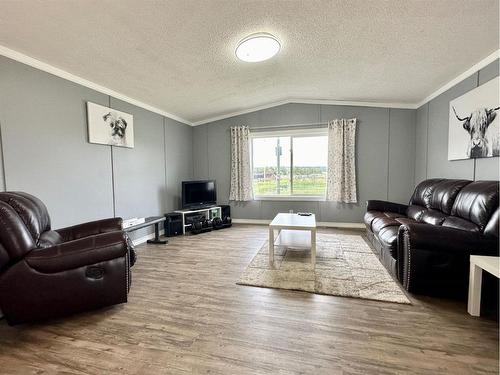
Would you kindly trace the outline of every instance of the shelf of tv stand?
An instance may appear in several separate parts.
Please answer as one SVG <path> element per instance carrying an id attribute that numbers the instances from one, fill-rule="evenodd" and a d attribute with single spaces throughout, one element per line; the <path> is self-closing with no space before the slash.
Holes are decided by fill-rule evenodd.
<path id="1" fill-rule="evenodd" d="M 190 228 L 191 224 L 186 224 L 186 215 L 194 214 L 198 213 L 206 213 L 205 217 L 210 220 L 216 217 L 221 217 L 222 215 L 222 210 L 220 206 L 214 205 L 215 206 L 210 206 L 194 209 L 186 209 L 173 211 L 182 215 L 183 230 L 183 234 L 186 234 L 186 228 Z M 212 214 L 210 213 L 214 211 L 218 212 L 214 215 L 210 215 Z"/>

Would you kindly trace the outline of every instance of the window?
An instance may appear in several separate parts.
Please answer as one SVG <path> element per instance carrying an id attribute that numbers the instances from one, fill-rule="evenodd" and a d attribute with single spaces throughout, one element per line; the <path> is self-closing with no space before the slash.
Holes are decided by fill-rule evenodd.
<path id="1" fill-rule="evenodd" d="M 325 129 L 314 129 L 306 131 L 263 133 L 252 133 L 252 153 L 253 185 L 255 198 L 276 197 L 324 197 L 326 186 L 327 160 L 327 135 Z"/>

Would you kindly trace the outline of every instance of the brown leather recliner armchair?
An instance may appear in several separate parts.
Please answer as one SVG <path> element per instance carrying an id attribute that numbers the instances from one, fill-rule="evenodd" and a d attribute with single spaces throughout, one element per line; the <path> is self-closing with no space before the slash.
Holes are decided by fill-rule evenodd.
<path id="1" fill-rule="evenodd" d="M 130 242 L 121 227 L 122 218 L 115 218 L 100 220 L 57 230 L 51 230 L 50 219 L 46 206 L 37 198 L 28 194 L 19 192 L 1 192 L 0 197 L 0 309 L 10 325 L 57 317 L 92 309 L 126 302 L 131 283 L 130 264 Z"/>

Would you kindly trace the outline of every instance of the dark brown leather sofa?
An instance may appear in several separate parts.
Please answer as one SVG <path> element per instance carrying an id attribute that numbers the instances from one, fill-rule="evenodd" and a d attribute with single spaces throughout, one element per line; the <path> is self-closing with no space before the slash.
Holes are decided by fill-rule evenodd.
<path id="1" fill-rule="evenodd" d="M 468 284 L 469 256 L 473 254 L 498 256 L 499 222 L 499 181 L 475 181 L 448 179 L 431 179 L 422 182 L 417 186 L 410 200 L 409 205 L 373 200 L 367 202 L 367 211 L 364 217 L 368 237 L 377 251 L 382 262 L 389 271 L 400 280 L 406 290 L 421 294 L 436 294 L 454 296 L 463 296 Z"/>
<path id="2" fill-rule="evenodd" d="M 57 317 L 105 306 L 126 302 L 131 281 L 129 247 L 126 236 L 121 229 L 121 218 L 115 218 L 96 221 L 57 230 L 51 230 L 50 218 L 46 207 L 38 198 L 22 192 L 1 192 L 0 197 L 0 308 L 10 325 Z"/>

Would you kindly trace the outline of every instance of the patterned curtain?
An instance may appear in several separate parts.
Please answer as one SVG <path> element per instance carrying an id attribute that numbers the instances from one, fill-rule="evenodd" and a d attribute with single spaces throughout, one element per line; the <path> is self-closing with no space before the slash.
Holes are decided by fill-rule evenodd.
<path id="1" fill-rule="evenodd" d="M 328 160 L 327 177 L 326 200 L 347 203 L 357 203 L 356 176 L 355 146 L 356 130 L 356 119 L 336 119 L 328 123 Z"/>
<path id="2" fill-rule="evenodd" d="M 230 193 L 229 199 L 233 201 L 248 201 L 253 199 L 252 179 L 250 158 L 249 141 L 249 128 L 245 126 L 238 126 L 236 127 L 231 127 L 231 170 Z"/>

